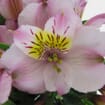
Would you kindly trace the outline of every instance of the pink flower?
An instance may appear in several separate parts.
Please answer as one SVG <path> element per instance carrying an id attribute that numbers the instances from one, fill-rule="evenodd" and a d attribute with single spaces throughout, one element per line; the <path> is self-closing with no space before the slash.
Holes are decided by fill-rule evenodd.
<path id="1" fill-rule="evenodd" d="M 7 27 L 3 25 L 0 25 L 0 43 L 12 44 L 13 40 L 13 31 L 11 29 L 11 31 L 7 29 Z"/>
<path id="2" fill-rule="evenodd" d="M 81 92 L 85 92 L 94 91 L 102 87 L 105 83 L 105 66 L 104 62 L 105 50 L 105 33 L 100 31 L 94 27 L 88 26 L 83 26 L 78 18 L 75 14 L 71 13 L 69 14 L 71 15 L 64 13 L 60 14 L 55 16 L 56 17 L 51 17 L 47 22 L 45 26 L 44 30 L 41 29 L 37 27 L 26 25 L 27 26 L 22 26 L 14 32 L 14 43 L 9 50 L 6 51 L 3 55 L 1 59 L 2 63 L 7 67 L 12 74 L 14 78 L 13 83 L 14 86 L 19 89 L 33 94 L 36 93 L 41 93 L 47 91 L 56 91 L 60 94 L 64 94 L 68 92 L 71 87 Z"/>
<path id="3" fill-rule="evenodd" d="M 6 20 L 6 24 L 8 28 L 13 29 L 17 28 L 17 20 L 18 16 L 21 11 L 23 7 L 22 0 L 0 0 L 0 13 Z"/>
<path id="4" fill-rule="evenodd" d="M 12 80 L 10 75 L 8 74 L 6 70 L 3 69 L 1 65 L 0 66 L 0 104 L 2 104 L 7 101 L 10 94 L 12 84 Z"/>
<path id="5" fill-rule="evenodd" d="M 82 15 L 82 13 L 86 4 L 86 1 L 84 0 L 61 0 L 63 1 L 57 0 L 34 0 L 38 2 L 33 2 L 24 8 L 22 12 L 20 13 L 18 21 L 19 21 L 19 25 L 24 25 L 26 24 L 33 25 L 37 26 L 41 28 L 44 28 L 44 26 L 46 22 L 50 17 L 55 15 L 60 12 L 60 13 L 65 11 L 66 12 L 70 13 L 69 12 L 74 10 L 75 10 L 75 11 L 78 15 Z M 31 14 L 28 14 L 29 13 Z"/>

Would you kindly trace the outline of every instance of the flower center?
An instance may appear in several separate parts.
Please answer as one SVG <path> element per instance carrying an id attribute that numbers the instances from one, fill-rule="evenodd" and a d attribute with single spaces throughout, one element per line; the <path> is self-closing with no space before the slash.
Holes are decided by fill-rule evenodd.
<path id="1" fill-rule="evenodd" d="M 29 56 L 30 56 L 36 59 L 41 59 L 41 60 L 43 59 L 48 61 L 49 62 L 55 62 L 59 63 L 61 59 L 61 53 L 67 52 L 71 47 L 71 42 L 72 42 L 70 37 L 68 37 L 61 35 L 51 33 L 44 31 L 38 31 L 36 34 L 35 32 L 34 39 L 35 40 L 31 41 L 31 47 L 29 49 Z"/>

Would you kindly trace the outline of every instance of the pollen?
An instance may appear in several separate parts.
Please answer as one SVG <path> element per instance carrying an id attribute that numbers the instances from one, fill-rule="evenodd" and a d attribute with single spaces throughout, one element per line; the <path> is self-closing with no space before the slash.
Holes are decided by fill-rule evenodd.
<path id="1" fill-rule="evenodd" d="M 31 44 L 32 45 L 28 46 L 29 50 L 29 55 L 34 58 L 36 59 L 40 59 L 42 55 L 47 51 L 45 50 L 51 50 L 53 49 L 58 50 L 62 52 L 69 50 L 71 47 L 72 42 L 71 38 L 63 35 L 54 34 L 49 32 L 43 31 L 38 31 L 38 32 L 34 34 L 34 37 L 32 42 L 31 40 Z M 53 60 L 57 61 L 55 60 L 57 60 L 56 54 L 53 55 Z M 50 58 L 47 60 L 52 61 L 52 58 L 48 57 Z"/>

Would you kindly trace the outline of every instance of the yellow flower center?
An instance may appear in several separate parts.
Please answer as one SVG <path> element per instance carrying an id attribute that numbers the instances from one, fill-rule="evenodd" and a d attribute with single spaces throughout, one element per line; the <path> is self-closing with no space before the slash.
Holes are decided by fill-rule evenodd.
<path id="1" fill-rule="evenodd" d="M 45 54 L 46 53 L 48 54 L 47 59 L 49 62 L 60 62 L 60 60 L 57 53 L 56 52 L 56 51 L 63 52 L 64 52 L 70 49 L 71 47 L 71 42 L 72 42 L 71 38 L 63 35 L 59 35 L 51 33 L 44 31 L 37 31 L 39 32 L 35 33 L 33 41 L 31 41 L 31 47 L 29 49 L 29 56 L 30 56 L 36 59 L 41 59 Z M 50 51 L 50 55 L 49 53 Z"/>

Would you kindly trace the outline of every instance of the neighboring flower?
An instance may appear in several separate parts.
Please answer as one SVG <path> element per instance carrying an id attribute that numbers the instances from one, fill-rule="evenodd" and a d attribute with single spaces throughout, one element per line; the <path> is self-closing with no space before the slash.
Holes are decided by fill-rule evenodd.
<path id="1" fill-rule="evenodd" d="M 82 25 L 79 19 L 74 14 L 70 13 L 70 14 L 63 13 L 61 14 L 56 16 L 49 19 L 46 24 L 44 30 L 41 29 L 37 27 L 26 25 L 27 26 L 22 26 L 14 32 L 14 43 L 9 50 L 6 51 L 3 55 L 1 59 L 2 63 L 7 67 L 12 74 L 13 76 L 13 85 L 17 88 L 24 91 L 34 94 L 35 93 L 41 93 L 47 91 L 56 91 L 60 94 L 64 94 L 68 92 L 71 87 L 81 92 L 85 92 L 94 91 L 102 87 L 105 83 L 105 65 L 103 61 L 104 61 L 105 51 L 105 33 L 98 30 L 94 27 L 88 26 L 82 26 Z"/>
<path id="2" fill-rule="evenodd" d="M 100 14 L 93 17 L 86 21 L 85 24 L 86 25 L 96 26 L 99 27 L 103 24 L 105 24 L 105 13 L 101 14 Z"/>
<path id="3" fill-rule="evenodd" d="M 12 84 L 12 80 L 10 75 L 5 71 L 1 69 L 0 70 L 0 104 L 1 104 L 7 101 L 10 94 Z"/>
<path id="4" fill-rule="evenodd" d="M 2 66 L 0 61 L 0 105 L 7 101 L 11 91 L 12 83 L 12 78 L 11 77 L 4 68 L 3 65 Z M 2 54 L 2 53 L 1 49 L 0 52 L 0 58 Z"/>
<path id="5" fill-rule="evenodd" d="M 69 12 L 73 10 L 74 11 L 79 15 L 82 15 L 82 13 L 86 4 L 86 1 L 84 0 L 71 0 L 73 1 L 69 0 L 61 0 L 63 1 L 57 0 L 39 0 L 36 2 L 34 2 L 25 7 L 21 13 L 20 13 L 19 17 L 18 21 L 19 19 L 19 25 L 26 25 L 24 24 L 39 26 L 37 27 L 44 28 L 44 26 L 47 20 L 52 16 L 56 15 L 58 13 L 64 12 L 64 11 L 69 13 Z M 31 14 L 28 14 L 29 13 Z"/>
<path id="6" fill-rule="evenodd" d="M 23 5 L 22 0 L 0 0 L 0 14 L 6 19 L 6 23 L 7 27 L 13 29 L 17 28 L 17 19 L 19 14 L 23 8 Z"/>
<path id="7" fill-rule="evenodd" d="M 6 26 L 2 25 L 0 25 L 0 43 L 11 44 L 13 43 L 13 31 L 12 30 L 8 30 Z"/>
<path id="8" fill-rule="evenodd" d="M 87 2 L 84 0 L 72 0 L 74 6 L 72 7 L 74 7 L 74 11 L 78 14 L 78 16 L 82 17 L 82 15 L 86 6 Z"/>

